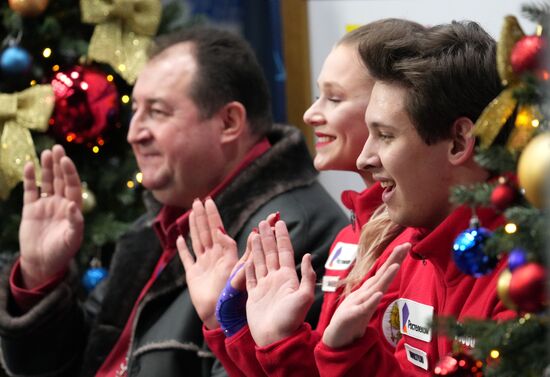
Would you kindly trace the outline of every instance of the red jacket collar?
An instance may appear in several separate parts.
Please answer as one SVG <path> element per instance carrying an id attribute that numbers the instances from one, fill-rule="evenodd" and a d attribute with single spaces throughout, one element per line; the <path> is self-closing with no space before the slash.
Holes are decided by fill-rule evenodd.
<path id="1" fill-rule="evenodd" d="M 454 241 L 458 235 L 470 227 L 470 222 L 472 215 L 472 209 L 468 206 L 460 206 L 451 213 L 441 224 L 431 231 L 427 229 L 419 228 L 414 228 L 416 233 L 415 236 L 418 240 L 414 245 L 411 251 L 411 256 L 416 259 L 424 259 L 428 260 L 432 263 L 450 278 L 458 271 L 455 265 L 453 269 L 450 265 L 452 261 L 452 248 Z M 504 217 L 491 208 L 476 208 L 476 213 L 480 221 L 481 226 L 492 230 L 504 224 L 505 220 Z"/>
<path id="2" fill-rule="evenodd" d="M 342 192 L 341 196 L 341 200 L 345 207 L 352 211 L 355 217 L 355 221 L 359 229 L 369 220 L 372 214 L 382 203 L 381 196 L 384 190 L 377 181 L 375 184 L 359 193 L 355 191 L 349 190 Z"/>

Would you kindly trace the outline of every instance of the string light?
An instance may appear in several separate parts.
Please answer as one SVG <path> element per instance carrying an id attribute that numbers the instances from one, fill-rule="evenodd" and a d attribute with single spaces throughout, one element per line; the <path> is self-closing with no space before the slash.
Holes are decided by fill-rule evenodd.
<path id="1" fill-rule="evenodd" d="M 59 71 L 60 67 L 60 66 L 56 64 L 56 66 L 55 64 L 52 68 L 52 71 L 56 72 Z"/>
<path id="2" fill-rule="evenodd" d="M 143 179 L 143 175 L 142 172 L 138 172 L 135 177 L 137 182 L 141 184 Z"/>
<path id="3" fill-rule="evenodd" d="M 129 182 L 128 180 L 126 184 L 127 186 L 127 187 L 131 189 L 135 187 L 135 185 L 133 181 L 129 180 Z"/>
<path id="4" fill-rule="evenodd" d="M 76 138 L 76 134 L 72 132 L 69 132 L 68 134 L 67 132 L 66 139 L 69 143 L 70 142 L 74 141 Z"/>
<path id="5" fill-rule="evenodd" d="M 515 233 L 517 230 L 517 225 L 513 223 L 509 223 L 505 225 L 504 229 L 506 233 L 511 234 Z"/>
<path id="6" fill-rule="evenodd" d="M 92 152 L 96 154 L 99 153 L 99 148 L 98 146 L 94 146 L 92 149 Z"/>
<path id="7" fill-rule="evenodd" d="M 538 127 L 539 122 L 536 109 L 529 107 L 523 107 L 518 113 L 516 117 L 515 124 L 516 127 L 522 127 L 526 128 L 531 127 Z"/>
<path id="8" fill-rule="evenodd" d="M 495 350 L 490 351 L 490 357 L 494 359 L 495 359 L 499 358 L 500 354 L 498 350 L 495 349 Z"/>
<path id="9" fill-rule="evenodd" d="M 52 52 L 53 51 L 49 48 L 45 48 L 42 53 L 42 54 L 44 57 L 45 58 L 49 58 L 51 56 Z"/>
<path id="10" fill-rule="evenodd" d="M 31 86 L 33 86 L 37 84 L 37 81 L 35 80 L 31 80 L 30 85 Z"/>
<path id="11" fill-rule="evenodd" d="M 121 98 L 122 103 L 126 104 L 129 103 L 130 99 L 131 98 L 127 95 L 123 95 Z"/>
<path id="12" fill-rule="evenodd" d="M 110 75 L 110 74 L 106 76 L 107 81 L 112 82 L 114 79 L 113 75 Z"/>

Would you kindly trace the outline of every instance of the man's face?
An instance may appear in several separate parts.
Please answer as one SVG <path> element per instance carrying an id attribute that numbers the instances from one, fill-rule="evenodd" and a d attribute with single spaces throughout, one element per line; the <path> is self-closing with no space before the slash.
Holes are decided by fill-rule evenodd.
<path id="1" fill-rule="evenodd" d="M 140 73 L 133 90 L 133 108 L 134 114 L 131 121 L 127 139 L 131 145 L 143 177 L 142 185 L 151 191 L 158 200 L 165 204 L 189 208 L 194 198 L 204 196 L 214 188 L 218 181 L 220 142 L 219 141 L 220 119 L 214 115 L 211 119 L 202 119 L 199 110 L 189 95 L 189 88 L 197 68 L 192 46 L 188 43 L 182 43 L 169 48 L 151 60 Z"/>
<path id="2" fill-rule="evenodd" d="M 398 85 L 381 82 L 375 82 L 368 108 L 365 114 L 365 119 L 369 132 L 369 137 L 358 159 L 358 167 L 365 169 L 372 173 L 375 180 L 380 181 L 385 188 L 382 199 L 387 206 L 392 220 L 400 225 L 432 228 L 438 225 L 450 212 L 451 208 L 448 200 L 451 183 L 450 171 L 452 167 L 448 159 L 452 142 L 444 140 L 428 146 L 421 138 L 411 122 L 405 109 L 406 88 Z"/>
<path id="3" fill-rule="evenodd" d="M 339 45 L 332 50 L 326 59 L 318 79 L 320 96 L 304 114 L 304 120 L 308 125 L 312 126 L 317 137 L 316 148 L 316 154 L 314 160 L 315 167 L 319 170 L 336 170 L 357 171 L 356 160 L 368 136 L 368 132 L 364 122 L 364 116 L 374 82 L 361 62 L 355 45 Z"/>

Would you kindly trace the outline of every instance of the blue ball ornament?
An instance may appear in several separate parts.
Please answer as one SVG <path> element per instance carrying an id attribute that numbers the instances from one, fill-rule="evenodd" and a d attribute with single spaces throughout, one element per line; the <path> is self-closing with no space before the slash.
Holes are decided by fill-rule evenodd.
<path id="1" fill-rule="evenodd" d="M 30 54 L 24 49 L 18 46 L 10 46 L 3 51 L 0 57 L 0 67 L 3 72 L 9 74 L 16 75 L 23 74 L 29 71 L 32 65 L 32 58 Z"/>
<path id="2" fill-rule="evenodd" d="M 527 263 L 527 254 L 523 249 L 519 248 L 514 248 L 509 254 L 508 260 L 509 270 L 512 272 L 517 268 Z"/>
<path id="3" fill-rule="evenodd" d="M 82 278 L 82 283 L 85 289 L 88 293 L 92 291 L 103 279 L 107 277 L 108 272 L 105 268 L 101 267 L 91 267 L 85 272 Z"/>
<path id="4" fill-rule="evenodd" d="M 483 245 L 485 242 L 492 234 L 488 229 L 481 227 L 474 227 L 466 230 L 457 236 L 453 245 L 453 257 L 456 264 L 461 271 L 475 277 L 480 277 L 490 272 L 495 266 L 497 261 L 496 258 L 491 258 L 483 252 Z"/>

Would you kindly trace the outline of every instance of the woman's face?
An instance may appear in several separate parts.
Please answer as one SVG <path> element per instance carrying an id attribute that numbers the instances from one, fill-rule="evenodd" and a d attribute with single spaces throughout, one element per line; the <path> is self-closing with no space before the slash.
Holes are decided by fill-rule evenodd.
<path id="1" fill-rule="evenodd" d="M 358 172 L 365 180 L 370 175 L 366 172 L 361 172 L 357 169 L 356 161 L 368 136 L 368 130 L 365 123 L 364 117 L 374 82 L 361 61 L 357 51 L 356 45 L 345 45 L 337 45 L 327 57 L 324 63 L 317 82 L 319 89 L 319 97 L 304 114 L 304 122 L 313 127 L 316 138 L 314 164 L 317 170 L 338 170 Z"/>

